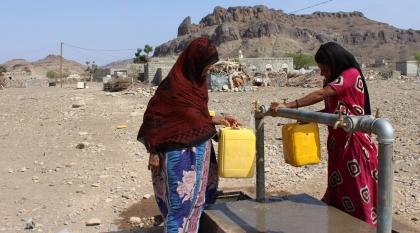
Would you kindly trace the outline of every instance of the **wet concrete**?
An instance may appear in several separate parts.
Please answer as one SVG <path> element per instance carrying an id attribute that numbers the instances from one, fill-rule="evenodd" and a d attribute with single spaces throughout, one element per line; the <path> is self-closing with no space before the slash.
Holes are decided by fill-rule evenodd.
<path id="1" fill-rule="evenodd" d="M 151 225 L 146 226 L 141 229 L 133 226 L 129 223 L 130 217 L 135 216 L 135 217 L 146 218 L 153 217 L 157 218 L 161 218 L 160 212 L 156 204 L 155 198 L 153 196 L 148 199 L 142 199 L 141 201 L 134 204 L 120 213 L 119 218 L 114 221 L 114 224 L 118 226 L 118 228 L 124 231 L 118 231 L 122 233 L 125 232 L 162 232 L 164 227 L 158 227 Z"/>
<path id="2" fill-rule="evenodd" d="M 327 206 L 322 202 L 305 194 L 293 195 L 282 197 L 273 198 L 266 203 L 258 203 L 252 200 L 223 203 L 214 205 L 205 211 L 205 216 L 202 223 L 206 225 L 206 230 L 201 232 L 224 232 L 228 233 L 253 232 L 268 232 L 291 233 L 333 233 L 337 232 L 344 233 L 356 232 L 365 233 L 374 233 L 375 229 L 366 223 L 355 218 L 335 208 Z"/>

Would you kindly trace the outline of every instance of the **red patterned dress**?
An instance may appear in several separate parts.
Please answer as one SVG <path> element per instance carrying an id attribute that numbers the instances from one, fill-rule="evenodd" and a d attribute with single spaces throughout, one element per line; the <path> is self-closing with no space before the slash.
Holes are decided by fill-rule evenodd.
<path id="1" fill-rule="evenodd" d="M 378 169 L 377 150 L 369 135 L 361 132 L 347 133 L 342 129 L 335 130 L 329 126 L 327 143 L 328 155 L 328 186 L 325 194 L 323 198 L 324 202 L 339 209 L 372 225 L 376 225 L 376 218 Z M 348 115 L 364 115 L 364 87 L 362 79 L 358 70 L 353 67 L 344 71 L 335 81 L 327 84 L 337 92 L 337 95 L 330 97 L 325 100 L 325 112 L 330 113 L 336 113 L 337 109 Z"/>

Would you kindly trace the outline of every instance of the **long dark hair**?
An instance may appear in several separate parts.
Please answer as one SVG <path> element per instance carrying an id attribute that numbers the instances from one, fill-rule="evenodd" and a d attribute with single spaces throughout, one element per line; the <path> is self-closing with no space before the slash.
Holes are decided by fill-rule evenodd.
<path id="1" fill-rule="evenodd" d="M 359 72 L 363 81 L 365 98 L 364 101 L 364 106 L 365 114 L 370 115 L 371 113 L 370 100 L 368 90 L 365 79 L 359 64 L 351 53 L 345 49 L 340 45 L 334 42 L 329 42 L 320 46 L 320 47 L 315 55 L 315 61 L 319 64 L 327 65 L 331 70 L 331 75 L 330 79 L 326 81 L 325 85 L 336 80 L 341 74 L 341 73 L 350 68 L 356 68 Z"/>

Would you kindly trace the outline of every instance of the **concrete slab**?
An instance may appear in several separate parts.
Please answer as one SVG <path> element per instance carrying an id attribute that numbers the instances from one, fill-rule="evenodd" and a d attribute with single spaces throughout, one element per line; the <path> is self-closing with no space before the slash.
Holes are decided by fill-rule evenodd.
<path id="1" fill-rule="evenodd" d="M 205 215 L 201 226 L 207 226 L 199 232 L 223 233 L 260 232 L 301 233 L 339 233 L 351 233 L 355 232 L 364 233 L 374 233 L 375 229 L 366 223 L 355 218 L 333 207 L 327 206 L 322 202 L 306 194 L 292 195 L 272 198 L 265 203 L 258 203 L 252 200 L 247 200 L 217 204 L 211 206 L 205 211 Z"/>

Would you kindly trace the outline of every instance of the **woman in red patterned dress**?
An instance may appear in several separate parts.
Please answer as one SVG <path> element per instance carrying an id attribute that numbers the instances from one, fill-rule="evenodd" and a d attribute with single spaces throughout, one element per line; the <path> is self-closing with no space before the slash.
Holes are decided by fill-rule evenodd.
<path id="1" fill-rule="evenodd" d="M 378 167 L 377 150 L 369 135 L 361 132 L 346 133 L 342 128 L 334 129 L 328 126 L 328 139 L 327 143 L 328 157 L 328 186 L 322 200 L 328 204 L 337 208 L 372 225 L 376 225 L 376 219 Z M 275 102 L 271 104 L 271 111 L 275 111 L 279 108 L 297 108 L 312 105 L 324 100 L 325 106 L 324 113 L 335 113 L 339 111 L 347 115 L 371 115 L 369 96 L 365 80 L 358 63 L 352 54 L 336 43 L 330 42 L 321 46 L 315 55 L 315 59 L 324 77 L 324 87 L 301 98 L 285 104 Z"/>

